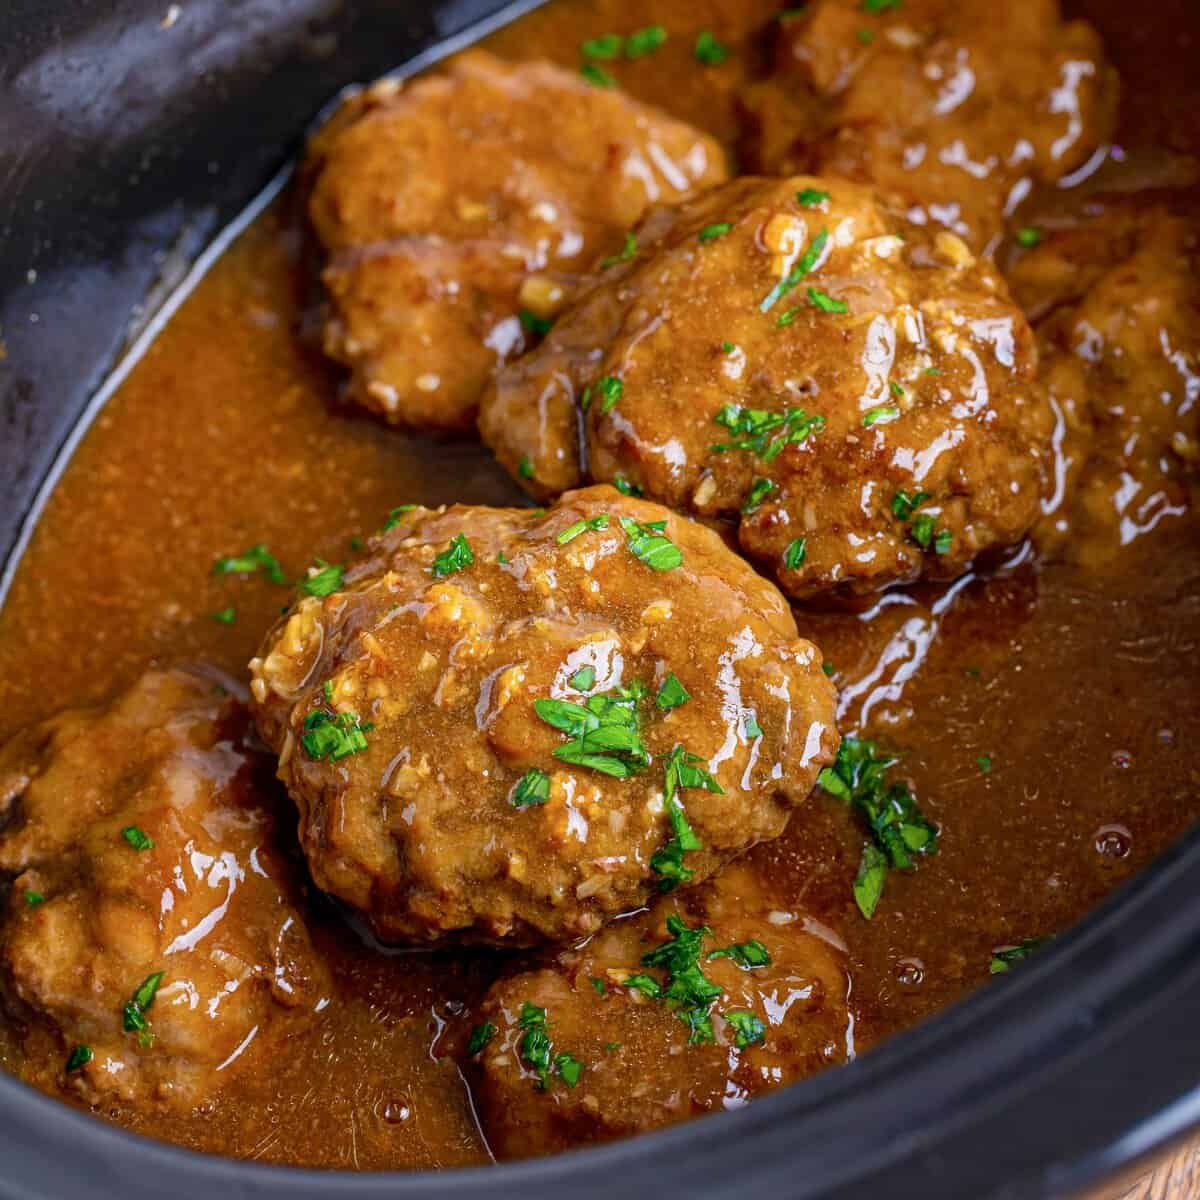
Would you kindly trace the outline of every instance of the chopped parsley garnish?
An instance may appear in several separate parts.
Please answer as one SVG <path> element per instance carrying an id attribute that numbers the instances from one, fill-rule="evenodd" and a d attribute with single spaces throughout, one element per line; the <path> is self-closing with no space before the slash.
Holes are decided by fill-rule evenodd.
<path id="1" fill-rule="evenodd" d="M 854 892 L 861 912 L 869 919 L 878 903 L 888 869 L 913 870 L 916 864 L 914 856 L 935 853 L 938 830 L 919 810 L 915 797 L 905 783 L 886 783 L 885 774 L 899 760 L 878 753 L 875 743 L 854 737 L 845 737 L 842 742 L 834 766 L 822 769 L 817 782 L 827 792 L 856 809 L 865 819 L 873 840 L 864 845 Z"/>
<path id="2" fill-rule="evenodd" d="M 822 672 L 828 677 L 832 677 L 835 672 L 835 667 L 833 663 L 828 660 L 822 663 Z"/>
<path id="3" fill-rule="evenodd" d="M 287 585 L 288 580 L 278 560 L 271 555 L 263 543 L 251 547 L 239 555 L 219 559 L 214 563 L 213 574 L 219 575 L 264 573 L 274 584 Z"/>
<path id="4" fill-rule="evenodd" d="M 149 975 L 135 991 L 123 1010 L 123 1027 L 126 1032 L 142 1032 L 147 1030 L 148 1026 L 145 1014 L 152 1005 L 165 973 L 160 971 Z"/>
<path id="5" fill-rule="evenodd" d="M 656 705 L 660 711 L 669 711 L 684 704 L 690 700 L 691 696 L 674 673 L 668 673 L 656 694 Z"/>
<path id="6" fill-rule="evenodd" d="M 481 1053 L 497 1034 L 498 1029 L 491 1021 L 486 1021 L 472 1028 L 467 1047 L 467 1054 L 472 1057 Z"/>
<path id="7" fill-rule="evenodd" d="M 889 389 L 895 398 L 903 398 L 906 394 L 903 386 L 894 380 L 889 380 Z"/>
<path id="8" fill-rule="evenodd" d="M 992 756 L 984 754 L 977 757 L 976 762 L 982 774 L 989 774 L 993 766 Z"/>
<path id="9" fill-rule="evenodd" d="M 475 562 L 474 555 L 465 536 L 460 533 L 453 538 L 446 550 L 435 558 L 432 569 L 435 578 L 443 578 L 464 569 Z"/>
<path id="10" fill-rule="evenodd" d="M 603 398 L 600 409 L 602 414 L 608 413 L 621 400 L 624 390 L 623 381 L 610 375 L 602 378 L 597 385 Z"/>
<path id="11" fill-rule="evenodd" d="M 524 1032 L 518 1047 L 519 1056 L 538 1076 L 538 1089 L 543 1090 L 548 1086 L 551 1070 L 555 1071 L 570 1088 L 576 1085 L 583 1069 L 582 1065 L 573 1054 L 567 1051 L 554 1056 L 553 1044 L 549 1035 L 546 1009 L 533 1005 L 527 1001 L 523 1003 L 517 1026 Z"/>
<path id="12" fill-rule="evenodd" d="M 1041 229 L 1035 226 L 1027 226 L 1017 231 L 1016 237 L 1018 242 L 1022 247 L 1029 248 L 1035 247 L 1041 243 L 1043 236 Z"/>
<path id="13" fill-rule="evenodd" d="M 863 10 L 869 13 L 878 14 L 899 7 L 902 0 L 863 0 Z"/>
<path id="14" fill-rule="evenodd" d="M 608 33 L 584 41 L 580 46 L 580 51 L 583 57 L 598 60 L 609 61 L 619 56 L 623 48 L 624 40 L 620 35 L 613 33 Z"/>
<path id="15" fill-rule="evenodd" d="M 701 244 L 706 244 L 726 235 L 732 231 L 733 225 L 727 222 L 719 222 L 707 225 L 698 233 L 698 239 Z"/>
<path id="16" fill-rule="evenodd" d="M 594 62 L 587 62 L 580 67 L 580 74 L 586 81 L 594 86 L 602 88 L 611 88 L 615 86 L 615 82 L 611 76 Z"/>
<path id="17" fill-rule="evenodd" d="M 304 722 L 301 743 L 307 756 L 315 761 L 326 760 L 335 762 L 368 748 L 366 734 L 375 727 L 369 722 L 362 724 L 356 712 L 332 712 L 324 708 L 318 708 L 310 712 Z"/>
<path id="18" fill-rule="evenodd" d="M 802 443 L 825 428 L 825 417 L 818 415 L 808 415 L 803 409 L 789 407 L 780 412 L 746 408 L 736 405 L 723 405 L 713 420 L 735 435 L 735 440 L 710 446 L 710 450 L 720 453 L 736 450 L 749 451 L 768 463 L 778 456 L 786 446 Z"/>
<path id="19" fill-rule="evenodd" d="M 729 56 L 729 49 L 725 44 L 721 43 L 711 31 L 703 30 L 698 33 L 693 50 L 693 54 L 696 60 L 706 66 L 715 66 L 724 63 Z"/>
<path id="20" fill-rule="evenodd" d="M 90 1046 L 83 1044 L 77 1044 L 71 1052 L 67 1060 L 65 1069 L 69 1073 L 76 1072 L 86 1065 L 93 1061 L 94 1053 Z"/>
<path id="21" fill-rule="evenodd" d="M 658 49 L 666 42 L 668 35 L 664 27 L 656 24 L 635 31 L 626 38 L 624 50 L 626 58 L 635 60 Z"/>
<path id="22" fill-rule="evenodd" d="M 332 704 L 334 699 L 334 684 L 332 679 L 327 679 L 322 686 L 322 693 L 327 703 Z"/>
<path id="23" fill-rule="evenodd" d="M 607 693 L 589 696 L 583 703 L 553 699 L 539 699 L 534 702 L 535 712 L 542 721 L 569 735 L 570 740 L 554 749 L 554 756 L 561 761 L 595 770 L 615 778 L 627 778 L 650 765 L 650 756 L 641 739 L 639 705 L 646 691 L 642 685 L 636 683 Z"/>
<path id="24" fill-rule="evenodd" d="M 807 188 L 796 193 L 796 199 L 800 206 L 807 209 L 815 208 L 829 201 L 831 197 L 829 192 L 811 188 Z"/>
<path id="25" fill-rule="evenodd" d="M 585 665 L 575 672 L 569 679 L 570 686 L 579 692 L 589 692 L 594 687 L 596 675 L 595 668 L 590 665 Z"/>
<path id="26" fill-rule="evenodd" d="M 666 922 L 670 939 L 646 953 L 641 960 L 643 966 L 661 969 L 667 973 L 665 984 L 660 989 L 661 998 L 674 1010 L 689 1030 L 688 1044 L 711 1043 L 715 1041 L 710 1012 L 713 1002 L 721 996 L 723 990 L 704 974 L 700 964 L 704 938 L 712 934 L 706 926 L 690 927 L 676 914 L 670 914 Z"/>
<path id="27" fill-rule="evenodd" d="M 732 1009 L 723 1013 L 723 1018 L 733 1027 L 735 1046 L 739 1049 L 744 1049 L 753 1044 L 761 1044 L 765 1039 L 765 1027 L 761 1019 L 749 1010 Z"/>
<path id="28" fill-rule="evenodd" d="M 589 976 L 589 983 L 598 996 L 607 996 L 607 985 L 603 978 L 596 976 Z"/>
<path id="29" fill-rule="evenodd" d="M 862 45 L 867 46 L 871 45 L 875 39 L 875 35 L 873 31 L 864 28 L 856 31 L 856 35 L 858 40 Z"/>
<path id="30" fill-rule="evenodd" d="M 624 234 L 624 242 L 622 250 L 616 254 L 602 258 L 600 265 L 602 269 L 624 262 L 629 261 L 636 255 L 638 247 L 637 237 L 631 230 Z"/>
<path id="31" fill-rule="evenodd" d="M 652 999 L 661 999 L 663 990 L 661 984 L 651 976 L 641 973 L 635 973 L 626 977 L 622 985 L 629 990 L 638 991 Z"/>
<path id="32" fill-rule="evenodd" d="M 404 515 L 416 510 L 418 506 L 414 504 L 404 504 L 393 508 L 388 512 L 386 520 L 381 532 L 387 532 L 399 524 Z"/>
<path id="33" fill-rule="evenodd" d="M 844 314 L 848 312 L 848 305 L 843 301 L 833 298 L 823 291 L 810 286 L 807 290 L 807 296 L 810 304 L 825 313 Z"/>
<path id="34" fill-rule="evenodd" d="M 342 588 L 344 569 L 341 565 L 327 564 L 318 559 L 318 570 L 303 581 L 302 588 L 307 594 L 316 597 L 326 597 Z"/>
<path id="35" fill-rule="evenodd" d="M 602 531 L 608 528 L 610 521 L 609 513 L 601 513 L 594 517 L 578 521 L 560 531 L 556 537 L 557 544 L 562 545 L 567 544 L 585 532 L 590 531 Z"/>
<path id="36" fill-rule="evenodd" d="M 518 477 L 525 480 L 531 480 L 534 476 L 534 466 L 532 461 L 527 455 L 520 458 L 518 465 Z"/>
<path id="37" fill-rule="evenodd" d="M 122 836 L 131 847 L 140 852 L 153 849 L 155 843 L 143 830 L 136 826 L 128 826 L 121 830 Z"/>
<path id="38" fill-rule="evenodd" d="M 620 517 L 619 523 L 627 538 L 627 547 L 634 556 L 651 569 L 661 572 L 674 569 L 682 565 L 683 555 L 677 546 L 664 534 L 665 522 L 640 523 L 630 517 Z"/>
<path id="39" fill-rule="evenodd" d="M 793 307 L 782 313 L 776 320 L 777 327 L 786 327 L 792 324 L 801 311 L 800 307 Z"/>
<path id="40" fill-rule="evenodd" d="M 554 323 L 552 318 L 543 317 L 527 309 L 522 308 L 518 312 L 518 317 L 521 327 L 527 332 L 540 337 L 546 336 L 552 328 Z"/>
<path id="41" fill-rule="evenodd" d="M 722 351 L 727 355 L 733 354 L 737 348 L 734 343 L 727 341 L 723 341 L 721 347 Z"/>
<path id="42" fill-rule="evenodd" d="M 236 620 L 236 609 L 232 606 L 216 611 L 209 614 L 214 621 L 229 626 L 233 625 Z"/>
<path id="43" fill-rule="evenodd" d="M 901 414 L 900 408 L 893 405 L 881 405 L 872 408 L 865 413 L 862 420 L 862 427 L 870 428 L 878 424 L 887 424 L 899 418 Z"/>
<path id="44" fill-rule="evenodd" d="M 755 480 L 742 506 L 742 512 L 748 514 L 756 510 L 768 496 L 775 490 L 777 485 L 770 479 L 761 478 Z"/>
<path id="45" fill-rule="evenodd" d="M 667 758 L 664 768 L 664 795 L 672 836 L 663 847 L 651 856 L 650 866 L 659 876 L 659 891 L 668 892 L 680 883 L 691 881 L 694 872 L 684 865 L 684 853 L 702 849 L 703 845 L 690 824 L 676 793 L 685 788 L 701 788 L 719 794 L 724 794 L 724 790 L 716 779 L 706 770 L 695 765 L 703 760 L 700 756 L 689 753 L 681 745 L 676 745 Z"/>
<path id="46" fill-rule="evenodd" d="M 760 311 L 766 313 L 780 299 L 789 292 L 806 276 L 814 269 L 829 240 L 829 232 L 823 228 L 813 240 L 795 267 L 782 279 L 776 284 L 760 304 Z"/>
<path id="47" fill-rule="evenodd" d="M 26 905 L 31 909 L 45 902 L 45 896 L 39 892 L 31 890 L 26 890 L 24 894 Z"/>
<path id="48" fill-rule="evenodd" d="M 510 802 L 513 807 L 521 808 L 546 803 L 549 798 L 550 788 L 550 779 L 547 773 L 537 768 L 531 768 L 519 780 L 510 795 Z"/>
<path id="49" fill-rule="evenodd" d="M 932 549 L 939 555 L 949 554 L 953 544 L 953 533 L 947 529 L 937 530 L 934 515 L 917 511 L 933 497 L 928 493 L 921 490 L 911 495 L 899 489 L 892 499 L 891 506 L 892 512 L 898 519 L 907 523 L 909 534 L 914 542 L 924 550 Z"/>
<path id="50" fill-rule="evenodd" d="M 917 510 L 932 497 L 930 493 L 919 491 L 910 495 L 901 489 L 896 492 L 891 503 L 892 512 L 899 520 L 908 521 Z"/>
<path id="51" fill-rule="evenodd" d="M 802 537 L 791 541 L 784 552 L 784 564 L 787 570 L 796 570 L 806 561 L 807 539 Z"/>
<path id="52" fill-rule="evenodd" d="M 613 484 L 621 494 L 632 497 L 639 497 L 643 495 L 643 489 L 638 485 L 628 480 L 621 474 L 617 474 L 613 480 Z"/>
<path id="53" fill-rule="evenodd" d="M 745 971 L 771 964 L 772 959 L 765 945 L 756 938 L 746 942 L 733 944 L 710 952 L 707 956 L 708 960 L 728 958 Z"/>
<path id="54" fill-rule="evenodd" d="M 1006 973 L 1014 966 L 1023 962 L 1040 949 L 1051 939 L 1047 937 L 1022 940 L 1019 944 L 993 949 L 989 970 L 992 975 Z"/>

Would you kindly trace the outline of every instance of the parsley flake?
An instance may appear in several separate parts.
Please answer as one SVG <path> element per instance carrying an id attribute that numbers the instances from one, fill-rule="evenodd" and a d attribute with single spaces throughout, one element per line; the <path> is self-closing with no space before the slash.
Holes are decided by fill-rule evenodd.
<path id="1" fill-rule="evenodd" d="M 524 1032 L 517 1049 L 520 1057 L 538 1076 L 537 1089 L 543 1091 L 548 1085 L 552 1069 L 570 1087 L 575 1086 L 584 1068 L 576 1057 L 568 1051 L 554 1056 L 553 1044 L 549 1035 L 546 1009 L 534 1005 L 525 1001 L 518 1019 L 518 1026 Z"/>
<path id="2" fill-rule="evenodd" d="M 689 1030 L 688 1044 L 714 1043 L 715 1039 L 710 1014 L 711 1006 L 722 994 L 722 989 L 703 973 L 700 962 L 704 939 L 712 935 L 707 926 L 689 927 L 677 914 L 670 914 L 666 922 L 670 938 L 642 956 L 641 962 L 643 966 L 666 971 L 666 983 L 659 988 L 659 996 L 673 1009 Z"/>
<path id="3" fill-rule="evenodd" d="M 656 706 L 661 711 L 669 711 L 684 704 L 692 698 L 690 694 L 674 673 L 668 673 L 656 694 Z"/>
<path id="4" fill-rule="evenodd" d="M 128 844 L 137 851 L 143 852 L 154 848 L 155 843 L 143 830 L 136 826 L 129 826 L 121 829 L 121 834 Z"/>
<path id="5" fill-rule="evenodd" d="M 608 33 L 583 41 L 580 46 L 581 55 L 586 58 L 607 61 L 614 59 L 622 52 L 624 40 L 620 35 L 613 33 Z"/>
<path id="6" fill-rule="evenodd" d="M 339 590 L 343 584 L 344 568 L 340 565 L 329 564 L 317 559 L 317 569 L 302 582 L 302 589 L 309 595 L 316 597 L 325 597 Z"/>
<path id="7" fill-rule="evenodd" d="M 332 712 L 325 708 L 317 708 L 310 712 L 303 723 L 302 746 L 307 756 L 316 761 L 327 760 L 334 763 L 368 748 L 366 733 L 375 728 L 371 722 L 361 724 L 359 714 L 352 712 Z"/>
<path id="8" fill-rule="evenodd" d="M 984 754 L 977 757 L 976 762 L 982 774 L 989 774 L 993 766 L 992 756 Z"/>
<path id="9" fill-rule="evenodd" d="M 518 311 L 518 318 L 522 329 L 531 334 L 541 337 L 546 336 L 552 328 L 554 323 L 552 318 L 547 318 L 539 315 L 530 310 L 523 308 Z"/>
<path id="10" fill-rule="evenodd" d="M 165 973 L 160 971 L 149 975 L 135 991 L 123 1010 L 123 1028 L 125 1032 L 142 1032 L 147 1030 L 148 1026 L 145 1014 L 152 1005 Z"/>
<path id="11" fill-rule="evenodd" d="M 760 304 L 760 311 L 766 313 L 780 299 L 789 292 L 806 276 L 815 268 L 829 240 L 828 230 L 822 229 L 816 236 L 794 268 L 776 284 Z"/>
<path id="12" fill-rule="evenodd" d="M 445 551 L 435 558 L 431 572 L 435 578 L 444 578 L 463 569 L 475 562 L 474 555 L 465 536 L 460 533 L 453 538 Z"/>
<path id="13" fill-rule="evenodd" d="M 1007 973 L 1015 966 L 1026 960 L 1052 939 L 1048 937 L 1026 939 L 1017 944 L 993 950 L 989 970 L 992 975 Z"/>
<path id="14" fill-rule="evenodd" d="M 566 545 L 585 532 L 590 531 L 602 531 L 608 528 L 610 521 L 609 513 L 601 513 L 594 517 L 577 521 L 559 532 L 556 537 L 557 545 Z"/>
<path id="15" fill-rule="evenodd" d="M 615 86 L 615 82 L 610 74 L 593 62 L 586 62 L 580 68 L 580 74 L 587 82 L 596 87 L 608 89 Z"/>
<path id="16" fill-rule="evenodd" d="M 831 197 L 830 192 L 811 188 L 806 188 L 796 193 L 796 199 L 800 206 L 807 209 L 813 209 L 829 201 Z"/>
<path id="17" fill-rule="evenodd" d="M 613 484 L 621 494 L 632 497 L 639 497 L 643 495 L 643 489 L 638 485 L 628 480 L 623 475 L 618 473 L 613 480 Z"/>
<path id="18" fill-rule="evenodd" d="M 776 490 L 777 485 L 770 479 L 761 478 L 755 480 L 742 506 L 742 513 L 747 514 L 754 512 L 771 493 Z"/>
<path id="19" fill-rule="evenodd" d="M 772 959 L 765 945 L 756 939 L 741 943 L 734 943 L 726 947 L 711 951 L 707 956 L 708 960 L 728 958 L 745 971 L 772 964 Z"/>
<path id="20" fill-rule="evenodd" d="M 674 569 L 682 565 L 683 553 L 663 532 L 666 522 L 640 523 L 629 517 L 620 517 L 619 523 L 627 538 L 627 547 L 634 556 L 651 569 L 662 572 Z"/>
<path id="21" fill-rule="evenodd" d="M 1043 239 L 1043 234 L 1040 228 L 1035 226 L 1027 226 L 1017 231 L 1016 238 L 1018 242 L 1022 247 L 1029 248 L 1033 248 L 1039 245 Z"/>
<path id="22" fill-rule="evenodd" d="M 765 1026 L 761 1019 L 749 1010 L 731 1009 L 722 1014 L 733 1029 L 735 1046 L 739 1049 L 744 1049 L 753 1044 L 761 1044 L 765 1039 Z"/>
<path id="23" fill-rule="evenodd" d="M 550 777 L 546 772 L 536 768 L 531 768 L 522 776 L 513 789 L 509 798 L 512 807 L 520 808 L 543 804 L 548 801 L 550 792 Z"/>
<path id="24" fill-rule="evenodd" d="M 69 1073 L 76 1072 L 94 1060 L 94 1052 L 90 1046 L 83 1044 L 77 1044 L 71 1052 L 67 1060 L 65 1069 Z"/>
<path id="25" fill-rule="evenodd" d="M 575 672 L 569 679 L 570 686 L 577 691 L 584 692 L 591 691 L 594 686 L 596 675 L 595 668 L 590 665 L 585 665 Z"/>
<path id="26" fill-rule="evenodd" d="M 288 580 L 278 560 L 271 555 L 264 544 L 258 543 L 241 554 L 218 559 L 213 565 L 213 575 L 228 575 L 232 574 L 245 575 L 262 572 L 275 584 L 287 586 Z"/>
<path id="27" fill-rule="evenodd" d="M 708 30 L 698 32 L 693 51 L 694 58 L 703 65 L 710 66 L 716 66 L 725 62 L 729 56 L 729 48 L 718 40 L 714 34 Z"/>
<path id="28" fill-rule="evenodd" d="M 848 305 L 843 301 L 833 298 L 823 291 L 810 286 L 807 290 L 807 296 L 810 304 L 825 313 L 838 314 L 844 314 L 848 312 Z"/>
<path id="29" fill-rule="evenodd" d="M 668 39 L 667 30 L 661 25 L 656 24 L 635 31 L 629 35 L 625 41 L 625 56 L 632 61 L 658 50 Z"/>
<path id="30" fill-rule="evenodd" d="M 784 564 L 787 570 L 796 570 L 806 561 L 807 539 L 802 537 L 791 541 L 784 552 Z"/>
<path id="31" fill-rule="evenodd" d="M 525 455 L 519 461 L 517 471 L 518 477 L 524 480 L 528 480 L 533 479 L 535 471 L 533 463 L 529 456 Z"/>
<path id="32" fill-rule="evenodd" d="M 898 419 L 901 414 L 900 408 L 893 405 L 881 405 L 872 408 L 865 413 L 862 420 L 862 428 L 870 428 L 878 424 L 886 424 Z"/>
<path id="33" fill-rule="evenodd" d="M 724 236 L 732 231 L 733 225 L 728 222 L 719 222 L 707 225 L 698 233 L 698 239 L 701 244 L 707 244 Z"/>
<path id="34" fill-rule="evenodd" d="M 605 414 L 611 411 L 623 397 L 624 389 L 623 381 L 611 375 L 603 378 L 598 382 L 598 387 L 603 397 L 600 409 L 601 413 Z"/>
<path id="35" fill-rule="evenodd" d="M 33 908 L 45 902 L 45 897 L 42 893 L 31 890 L 27 890 L 23 893 L 26 904 L 29 908 Z"/>
<path id="36" fill-rule="evenodd" d="M 218 623 L 230 626 L 234 624 L 236 620 L 236 609 L 231 606 L 220 610 L 216 611 L 209 614 L 212 619 Z"/>
<path id="37" fill-rule="evenodd" d="M 486 1021 L 472 1028 L 467 1047 L 467 1055 L 473 1057 L 477 1055 L 493 1040 L 499 1029 L 490 1021 Z"/>
<path id="38" fill-rule="evenodd" d="M 638 247 L 637 237 L 631 230 L 624 234 L 624 242 L 622 250 L 616 254 L 603 258 L 600 264 L 602 270 L 614 265 L 631 260 L 636 255 Z"/>

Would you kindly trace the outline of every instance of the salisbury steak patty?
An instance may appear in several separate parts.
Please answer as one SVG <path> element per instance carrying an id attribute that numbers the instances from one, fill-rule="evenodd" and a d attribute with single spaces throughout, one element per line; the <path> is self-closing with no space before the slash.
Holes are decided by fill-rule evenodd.
<path id="1" fill-rule="evenodd" d="M 251 666 L 259 729 L 279 755 L 279 772 L 300 811 L 300 834 L 315 881 L 365 914 L 383 939 L 425 941 L 447 938 L 515 945 L 574 938 L 678 883 L 699 882 L 755 842 L 777 836 L 837 748 L 833 694 L 816 647 L 801 639 L 781 595 L 728 550 L 716 534 L 660 507 L 599 487 L 567 495 L 549 511 L 461 507 L 398 512 L 330 596 L 303 598 L 269 635 Z"/>
<path id="2" fill-rule="evenodd" d="M 775 74 L 746 92 L 751 134 L 747 148 L 751 169 L 774 173 L 802 170 L 844 175 L 870 184 L 909 210 L 912 221 L 948 227 L 980 249 L 997 238 L 1007 214 L 1039 183 L 1054 183 L 1083 164 L 1113 133 L 1117 103 L 1117 76 L 1106 63 L 1099 37 L 1084 21 L 1062 22 L 1058 0 L 976 4 L 959 0 L 913 0 L 869 6 L 858 0 L 815 0 L 776 24 Z"/>
<path id="3" fill-rule="evenodd" d="M 275 847 L 276 825 L 259 788 L 275 789 L 264 753 L 247 750 L 248 712 L 211 679 L 179 671 L 151 671 L 106 709 L 67 712 L 21 734 L 0 751 L 0 792 L 8 822 L 0 836 L 0 870 L 14 873 L 0 937 L 0 986 L 20 1032 L 19 1074 L 44 1088 L 73 1090 L 90 1103 L 128 1102 L 184 1109 L 210 1103 L 234 1074 L 281 1051 L 281 1040 L 303 1028 L 329 992 L 327 973 L 309 943 L 293 870 Z"/>
<path id="4" fill-rule="evenodd" d="M 310 163 L 315 175 L 309 210 L 316 235 L 329 255 L 323 276 L 330 304 L 323 338 L 328 354 L 351 368 L 351 398 L 395 425 L 465 429 L 473 424 L 479 393 L 491 368 L 529 345 L 563 302 L 575 275 L 601 254 L 621 252 L 625 233 L 653 204 L 670 203 L 728 177 L 720 145 L 692 127 L 614 91 L 594 88 L 576 74 L 545 63 L 510 65 L 478 50 L 454 59 L 443 71 L 402 87 L 388 81 L 356 97 L 315 140 Z"/>
<path id="5" fill-rule="evenodd" d="M 785 181 L 744 178 L 645 220 L 632 261 L 609 267 L 561 318 L 538 349 L 500 370 L 482 405 L 480 430 L 504 464 L 533 495 L 548 497 L 588 476 L 697 514 L 738 519 L 741 546 L 792 595 L 803 599 L 837 588 L 861 592 L 922 577 L 953 578 L 983 551 L 1019 541 L 1037 517 L 1052 421 L 1037 383 L 1034 336 L 990 261 L 975 257 L 957 235 L 909 225 L 858 184 L 800 176 Z"/>
<path id="6" fill-rule="evenodd" d="M 468 1048 L 480 1117 L 491 1148 L 501 1158 L 522 1158 L 627 1136 L 703 1114 L 739 1107 L 753 1097 L 853 1056 L 847 953 L 835 934 L 802 912 L 775 910 L 753 871 L 739 863 L 684 897 L 666 897 L 635 918 L 614 923 L 578 950 L 566 951 L 540 969 L 526 970 L 495 983 L 484 1000 Z"/>

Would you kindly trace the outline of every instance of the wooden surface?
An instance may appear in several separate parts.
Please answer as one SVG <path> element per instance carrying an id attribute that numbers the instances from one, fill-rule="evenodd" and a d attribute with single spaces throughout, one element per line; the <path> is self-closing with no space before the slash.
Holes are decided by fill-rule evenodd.
<path id="1" fill-rule="evenodd" d="M 1095 1200 L 1200 1200 L 1200 1137 L 1184 1144 L 1174 1153 L 1133 1182 L 1102 1193 Z"/>

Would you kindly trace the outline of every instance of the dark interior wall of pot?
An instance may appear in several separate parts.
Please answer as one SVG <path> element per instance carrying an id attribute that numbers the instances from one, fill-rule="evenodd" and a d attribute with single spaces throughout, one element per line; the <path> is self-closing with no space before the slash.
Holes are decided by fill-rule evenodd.
<path id="1" fill-rule="evenodd" d="M 0 561 L 7 557 L 35 491 L 80 411 L 145 313 L 143 302 L 158 282 L 197 253 L 295 151 L 306 120 L 348 82 L 376 76 L 505 7 L 501 0 L 196 0 L 8 0 L 0 48 L 0 490 Z"/>

